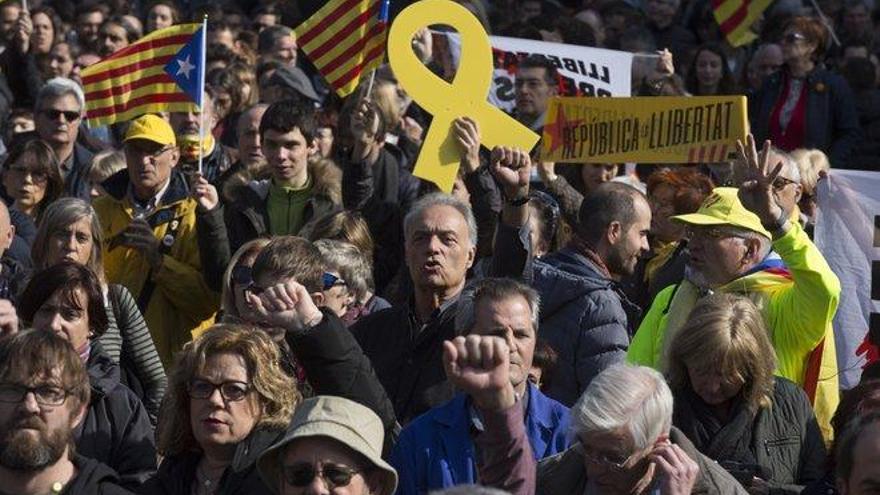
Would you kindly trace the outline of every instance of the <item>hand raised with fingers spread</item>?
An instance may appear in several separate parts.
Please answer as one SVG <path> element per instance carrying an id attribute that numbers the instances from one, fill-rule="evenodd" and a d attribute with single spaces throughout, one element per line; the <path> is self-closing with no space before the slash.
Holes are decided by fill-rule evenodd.
<path id="1" fill-rule="evenodd" d="M 772 154 L 770 141 L 765 141 L 760 152 L 757 151 L 756 144 L 753 136 L 749 133 L 745 143 L 737 140 L 737 148 L 741 159 L 745 164 L 745 175 L 746 179 L 739 188 L 738 196 L 744 207 L 758 216 L 765 228 L 772 231 L 778 228 L 779 221 L 784 220 L 785 213 L 778 202 L 773 184 L 782 170 L 783 162 L 771 163 Z"/>
<path id="2" fill-rule="evenodd" d="M 490 162 L 491 171 L 501 185 L 507 198 L 514 198 L 523 197 L 528 194 L 531 171 L 531 160 L 527 152 L 521 149 L 499 146 L 492 150 Z"/>

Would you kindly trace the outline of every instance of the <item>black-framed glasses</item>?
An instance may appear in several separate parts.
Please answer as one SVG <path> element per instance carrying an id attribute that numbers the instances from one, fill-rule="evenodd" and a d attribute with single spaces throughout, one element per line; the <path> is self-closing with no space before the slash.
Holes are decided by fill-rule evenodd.
<path id="1" fill-rule="evenodd" d="M 312 464 L 303 462 L 283 467 L 283 475 L 287 484 L 294 487 L 304 487 L 309 485 L 313 481 L 316 476 L 320 477 L 328 484 L 330 489 L 346 486 L 350 483 L 355 474 L 359 474 L 359 470 L 347 466 L 336 464 L 324 463 L 321 469 L 316 469 Z"/>
<path id="2" fill-rule="evenodd" d="M 242 265 L 238 265 L 233 268 L 231 275 L 232 282 L 237 285 L 241 286 L 250 287 L 253 283 L 253 278 L 252 267 Z"/>
<path id="3" fill-rule="evenodd" d="M 82 113 L 78 111 L 66 111 L 54 109 L 43 109 L 39 112 L 47 118 L 54 121 L 59 119 L 63 115 L 66 122 L 74 122 L 80 119 Z"/>
<path id="4" fill-rule="evenodd" d="M 19 403 L 23 401 L 28 393 L 33 393 L 37 403 L 44 406 L 59 406 L 63 404 L 69 393 L 66 389 L 54 385 L 44 384 L 33 387 L 29 387 L 18 384 L 5 383 L 0 385 L 0 402 L 9 403 Z"/>
<path id="5" fill-rule="evenodd" d="M 323 285 L 323 290 L 328 290 L 334 287 L 341 286 L 348 286 L 345 280 L 331 273 L 324 272 L 322 279 Z"/>
<path id="6" fill-rule="evenodd" d="M 226 401 L 231 402 L 235 402 L 243 400 L 251 390 L 251 385 L 240 381 L 226 381 L 216 384 L 206 380 L 198 379 L 194 379 L 189 383 L 187 388 L 189 396 L 196 399 L 209 399 L 214 393 L 214 391 L 219 389 L 222 397 Z"/>

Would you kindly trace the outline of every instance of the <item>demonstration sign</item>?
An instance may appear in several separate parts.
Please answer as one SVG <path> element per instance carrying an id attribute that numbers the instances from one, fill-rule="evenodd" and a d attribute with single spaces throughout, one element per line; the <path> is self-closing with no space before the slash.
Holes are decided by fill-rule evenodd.
<path id="1" fill-rule="evenodd" d="M 611 162 L 654 163 L 711 163 L 725 161 L 735 154 L 737 139 L 745 139 L 748 128 L 745 96 L 740 96 L 705 97 L 555 98 L 551 100 L 544 128 L 542 160 L 566 163 Z"/>
<path id="2" fill-rule="evenodd" d="M 506 37 L 492 36 L 490 42 L 492 46 L 494 70 L 488 100 L 494 105 L 509 113 L 513 111 L 515 104 L 515 75 L 519 61 L 531 55 L 542 55 L 556 65 L 559 75 L 559 94 L 563 96 L 629 96 L 631 92 L 631 78 L 633 54 L 628 52 Z M 450 54 L 456 66 L 460 55 L 460 37 L 455 34 L 448 34 Z"/>

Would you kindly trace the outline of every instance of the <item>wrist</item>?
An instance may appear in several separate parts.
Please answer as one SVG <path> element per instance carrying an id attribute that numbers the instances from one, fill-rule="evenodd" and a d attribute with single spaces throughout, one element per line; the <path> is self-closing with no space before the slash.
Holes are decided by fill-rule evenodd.
<path id="1" fill-rule="evenodd" d="M 324 318 L 324 314 L 318 309 L 315 310 L 317 311 L 305 319 L 305 328 L 312 328 L 318 325 L 322 322 Z"/>
<path id="2" fill-rule="evenodd" d="M 529 187 L 527 185 L 522 187 L 512 188 L 505 187 L 502 191 L 503 198 L 506 204 L 517 206 L 522 206 L 528 202 L 529 196 Z"/>
<path id="3" fill-rule="evenodd" d="M 491 390 L 485 391 L 473 397 L 474 403 L 478 409 L 485 411 L 503 411 L 513 406 L 516 402 L 516 395 L 511 384 L 498 390 Z"/>

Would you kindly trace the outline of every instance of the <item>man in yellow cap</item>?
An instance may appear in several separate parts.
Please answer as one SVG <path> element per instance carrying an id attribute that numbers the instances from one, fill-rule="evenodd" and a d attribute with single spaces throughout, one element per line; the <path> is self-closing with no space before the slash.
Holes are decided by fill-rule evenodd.
<path id="1" fill-rule="evenodd" d="M 823 433 L 830 439 L 830 419 L 838 403 L 837 367 L 831 322 L 836 311 L 841 291 L 840 282 L 802 228 L 783 207 L 774 183 L 784 167 L 767 142 L 759 155 L 750 135 L 746 145 L 739 143 L 740 152 L 745 162 L 747 178 L 740 188 L 716 188 L 696 213 L 673 218 L 686 225 L 690 257 L 683 282 L 666 288 L 657 295 L 631 343 L 627 357 L 630 362 L 660 368 L 664 367 L 665 346 L 685 323 L 691 310 L 699 298 L 711 292 L 734 292 L 747 295 L 762 309 L 778 358 L 778 374 L 802 385 L 812 400 Z M 709 374 L 716 370 L 700 370 Z"/>
<path id="2" fill-rule="evenodd" d="M 172 355 L 191 339 L 191 332 L 210 324 L 219 304 L 219 296 L 206 285 L 201 274 L 200 259 L 195 226 L 196 201 L 190 197 L 188 185 L 184 175 L 175 168 L 180 157 L 174 132 L 168 122 L 156 115 L 144 115 L 132 121 L 123 141 L 127 168 L 112 176 L 101 185 L 109 194 L 96 200 L 94 206 L 100 218 L 105 241 L 104 254 L 106 276 L 109 282 L 122 284 L 131 291 L 144 315 L 166 370 L 170 366 Z"/>

